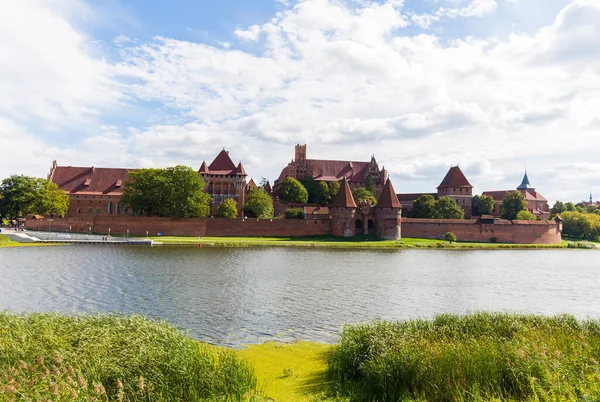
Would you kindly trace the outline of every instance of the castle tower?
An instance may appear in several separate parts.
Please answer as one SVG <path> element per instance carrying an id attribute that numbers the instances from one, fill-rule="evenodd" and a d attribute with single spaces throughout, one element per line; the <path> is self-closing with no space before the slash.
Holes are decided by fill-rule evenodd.
<path id="1" fill-rule="evenodd" d="M 456 202 L 464 211 L 466 217 L 471 217 L 472 197 L 472 191 L 473 187 L 469 182 L 462 171 L 458 166 L 452 166 L 449 170 L 443 180 L 437 188 L 438 197 L 448 196 Z"/>
<path id="2" fill-rule="evenodd" d="M 298 144 L 295 147 L 295 161 L 297 162 L 306 160 L 307 151 L 306 148 L 306 144 L 302 145 Z"/>
<path id="3" fill-rule="evenodd" d="M 376 205 L 373 209 L 375 213 L 376 221 L 376 233 L 379 238 L 387 240 L 399 240 L 401 237 L 401 221 L 402 207 L 400 203 L 390 180 L 388 179 L 385 184 L 379 199 Z"/>
<path id="4" fill-rule="evenodd" d="M 524 190 L 528 190 L 535 191 L 535 189 L 530 183 L 529 178 L 528 180 L 527 170 L 525 170 L 525 173 L 522 182 L 517 188 L 517 190 L 523 191 Z"/>
<path id="5" fill-rule="evenodd" d="M 343 178 L 340 189 L 330 209 L 332 220 L 332 233 L 334 236 L 347 237 L 352 237 L 356 235 L 355 226 L 355 217 L 357 206 L 354 199 L 346 178 Z"/>

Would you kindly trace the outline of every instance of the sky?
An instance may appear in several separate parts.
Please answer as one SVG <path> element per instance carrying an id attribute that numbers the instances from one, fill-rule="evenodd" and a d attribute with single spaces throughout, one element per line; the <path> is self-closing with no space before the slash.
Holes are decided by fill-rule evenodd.
<path id="1" fill-rule="evenodd" d="M 263 176 L 272 182 L 293 157 L 295 143 L 307 144 L 308 159 L 370 160 L 372 154 L 387 169 L 397 192 L 433 192 L 451 165 L 459 165 L 477 192 L 517 188 L 526 167 L 532 185 L 549 200 L 586 201 L 591 191 L 600 196 L 600 0 L 215 0 L 3 0 L 0 9 L 0 180 L 14 173 L 45 177 L 55 158 L 59 165 L 138 168 L 186 165 L 198 169 L 204 159 L 209 163 L 223 147 L 258 182 Z"/>

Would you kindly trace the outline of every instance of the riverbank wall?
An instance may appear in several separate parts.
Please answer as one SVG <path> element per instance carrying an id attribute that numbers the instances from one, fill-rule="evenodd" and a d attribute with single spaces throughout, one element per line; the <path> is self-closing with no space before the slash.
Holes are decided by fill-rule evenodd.
<path id="1" fill-rule="evenodd" d="M 229 219 L 217 218 L 195 219 L 183 219 L 111 216 L 95 216 L 32 220 L 27 222 L 27 228 L 33 230 L 81 233 L 110 233 L 114 235 L 147 236 L 156 236 L 160 234 L 167 236 L 251 237 L 291 237 L 325 235 L 331 234 L 331 219 Z M 443 220 L 403 218 L 401 224 L 403 237 L 418 238 L 442 239 L 447 232 L 453 232 L 459 241 L 511 243 L 518 244 L 558 244 L 562 242 L 561 234 L 562 228 L 560 222 L 552 221 L 517 221 L 495 220 L 491 221 L 473 220 Z"/>

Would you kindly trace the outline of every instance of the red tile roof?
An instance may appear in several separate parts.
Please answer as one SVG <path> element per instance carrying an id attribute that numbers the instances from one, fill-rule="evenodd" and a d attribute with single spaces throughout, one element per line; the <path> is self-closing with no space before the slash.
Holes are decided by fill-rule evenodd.
<path id="1" fill-rule="evenodd" d="M 437 199 L 438 195 L 437 193 L 399 193 L 401 194 L 396 194 L 399 200 L 404 201 L 414 201 L 423 195 L 430 195 Z"/>
<path id="2" fill-rule="evenodd" d="M 466 187 L 470 188 L 474 187 L 470 184 L 461 170 L 458 166 L 455 166 L 450 168 L 450 169 L 441 183 L 437 188 L 462 187 Z"/>
<path id="3" fill-rule="evenodd" d="M 251 178 L 247 186 L 249 188 L 256 188 L 257 186 L 254 180 Z"/>
<path id="4" fill-rule="evenodd" d="M 375 208 L 402 208 L 401 204 L 394 190 L 393 186 L 391 182 L 388 178 L 383 188 L 382 192 L 378 201 Z"/>
<path id="5" fill-rule="evenodd" d="M 331 207 L 346 208 L 357 208 L 357 206 L 354 199 L 347 180 L 343 178 L 341 185 L 341 187 L 338 192 Z"/>
<path id="6" fill-rule="evenodd" d="M 62 190 L 72 194 L 92 194 L 115 195 L 121 195 L 123 191 L 123 186 L 116 186 L 119 181 L 122 183 L 126 181 L 128 172 L 136 169 L 106 168 L 84 167 L 56 166 L 50 179 L 59 186 Z M 90 184 L 85 185 L 86 182 Z"/>
<path id="7" fill-rule="evenodd" d="M 236 169 L 235 165 L 229 156 L 229 152 L 223 149 L 208 167 L 209 173 L 212 174 L 232 174 Z"/>
<path id="8" fill-rule="evenodd" d="M 246 176 L 247 176 L 246 172 L 241 162 L 240 160 L 240 162 L 236 168 L 235 169 L 234 173 L 236 174 L 240 174 Z"/>
<path id="9" fill-rule="evenodd" d="M 307 164 L 311 164 L 314 179 L 318 181 L 339 181 L 345 176 L 350 183 L 363 182 L 370 162 L 358 161 L 321 160 L 319 159 L 306 159 Z M 275 183 L 279 183 L 289 176 L 294 177 L 293 171 L 296 165 L 295 163 L 291 163 L 283 169 L 279 177 Z"/>
<path id="10" fill-rule="evenodd" d="M 487 191 L 482 193 L 482 195 L 486 195 L 491 197 L 496 201 L 503 201 L 504 196 L 510 191 L 516 191 L 514 190 L 504 190 L 500 191 Z"/>
<path id="11" fill-rule="evenodd" d="M 203 161 L 200 168 L 198 172 L 201 173 L 208 173 L 209 171 L 208 167 L 205 161 Z"/>

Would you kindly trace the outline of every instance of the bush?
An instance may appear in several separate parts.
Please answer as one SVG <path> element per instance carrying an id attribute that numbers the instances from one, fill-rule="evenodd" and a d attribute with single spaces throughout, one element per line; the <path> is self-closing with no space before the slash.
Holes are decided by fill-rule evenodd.
<path id="1" fill-rule="evenodd" d="M 528 221 L 537 220 L 536 216 L 532 213 L 528 211 L 522 210 L 524 211 L 519 211 L 516 216 L 516 220 L 523 220 Z"/>
<path id="2" fill-rule="evenodd" d="M 457 237 L 451 232 L 447 232 L 444 237 L 445 240 L 451 243 L 457 241 Z"/>
<path id="3" fill-rule="evenodd" d="M 495 243 L 499 242 L 498 241 L 497 237 L 493 236 L 490 238 L 490 242 Z"/>
<path id="4" fill-rule="evenodd" d="M 235 356 L 235 352 L 217 348 L 202 344 L 183 334 L 169 324 L 154 322 L 139 316 L 83 316 L 67 317 L 54 314 L 40 314 L 18 315 L 0 312 L 0 367 L 4 375 L 0 375 L 0 399 L 71 401 L 75 400 L 178 401 L 197 401 L 211 399 L 241 400 L 243 395 L 256 389 L 256 378 L 253 370 Z"/>
<path id="5" fill-rule="evenodd" d="M 238 213 L 237 204 L 234 199 L 229 198 L 224 201 L 217 209 L 217 217 L 230 218 L 237 218 Z"/>
<path id="6" fill-rule="evenodd" d="M 356 401 L 388 401 L 411 400 L 446 401 L 513 400 L 598 400 L 600 396 L 600 363 L 600 321 L 594 320 L 579 322 L 571 316 L 544 317 L 529 315 L 479 313 L 463 316 L 441 315 L 432 320 L 412 320 L 400 322 L 378 322 L 344 327 L 339 345 L 335 347 L 329 362 L 329 372 L 342 395 L 349 395 Z"/>
<path id="7" fill-rule="evenodd" d="M 304 212 L 305 211 L 301 208 L 290 208 L 292 209 L 287 209 L 285 212 L 285 218 L 288 219 L 305 219 Z"/>

